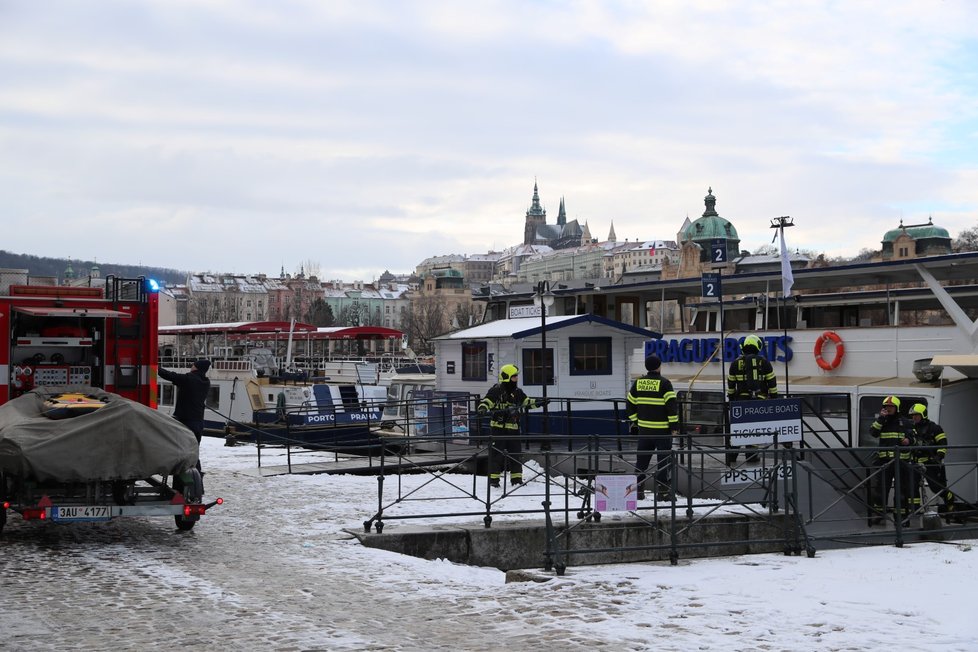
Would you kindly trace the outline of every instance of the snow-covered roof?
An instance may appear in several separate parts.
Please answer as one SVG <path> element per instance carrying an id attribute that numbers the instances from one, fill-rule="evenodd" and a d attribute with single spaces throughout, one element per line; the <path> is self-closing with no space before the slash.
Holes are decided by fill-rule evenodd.
<path id="1" fill-rule="evenodd" d="M 510 337 L 517 339 L 534 335 L 541 331 L 541 319 L 537 317 L 520 318 L 497 320 L 451 333 L 433 339 L 440 340 L 460 340 L 488 338 L 501 338 Z M 585 314 L 548 317 L 546 321 L 546 328 L 547 332 L 580 323 L 594 323 L 612 328 L 626 331 L 654 339 L 661 338 L 661 334 L 656 332 L 636 327 L 595 315 Z"/>

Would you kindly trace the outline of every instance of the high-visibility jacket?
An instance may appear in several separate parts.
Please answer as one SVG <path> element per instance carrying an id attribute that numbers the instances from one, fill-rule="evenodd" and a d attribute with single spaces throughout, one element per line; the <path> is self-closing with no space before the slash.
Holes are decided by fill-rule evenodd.
<path id="1" fill-rule="evenodd" d="M 757 354 L 744 354 L 732 362 L 727 375 L 727 395 L 730 400 L 746 400 L 760 398 L 776 398 L 778 394 L 776 378 L 772 365 L 768 360 Z"/>
<path id="2" fill-rule="evenodd" d="M 640 434 L 657 436 L 668 435 L 670 430 L 677 430 L 679 420 L 676 394 L 670 381 L 655 372 L 651 372 L 635 380 L 632 384 L 627 395 L 626 416 L 631 422 L 639 427 Z"/>
<path id="3" fill-rule="evenodd" d="M 917 448 L 914 452 L 916 461 L 926 464 L 931 463 L 936 464 L 946 456 L 947 438 L 942 426 L 928 419 L 924 418 L 914 425 L 915 443 L 918 447 L 931 447 L 936 446 L 940 448 Z"/>
<path id="4" fill-rule="evenodd" d="M 509 388 L 504 386 L 509 383 L 497 383 L 487 391 L 486 395 L 480 402 L 477 411 L 481 413 L 490 413 L 490 427 L 518 431 L 520 427 L 519 419 L 520 415 L 519 410 L 511 408 L 531 408 L 538 407 L 537 399 L 531 399 L 518 387 Z"/>
<path id="5" fill-rule="evenodd" d="M 904 447 L 901 443 L 904 438 L 910 439 L 913 445 L 913 424 L 896 414 L 895 414 L 884 417 L 878 417 L 870 427 L 870 435 L 878 439 L 878 449 L 877 454 L 880 460 L 890 460 L 894 458 L 895 449 L 899 449 L 899 456 L 901 460 L 910 460 L 912 449 L 908 446 Z"/>

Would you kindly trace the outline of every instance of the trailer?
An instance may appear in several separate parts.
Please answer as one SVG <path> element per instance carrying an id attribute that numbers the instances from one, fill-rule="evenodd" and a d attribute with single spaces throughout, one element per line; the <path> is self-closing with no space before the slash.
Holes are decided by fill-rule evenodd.
<path id="1" fill-rule="evenodd" d="M 151 280 L 107 277 L 103 287 L 8 284 L 0 273 L 0 428 L 0 532 L 12 513 L 24 519 L 65 523 L 103 521 L 132 516 L 172 516 L 179 530 L 189 530 L 212 506 L 224 503 L 221 498 L 206 503 L 198 459 L 198 445 L 192 431 L 157 409 L 157 366 L 158 286 Z"/>

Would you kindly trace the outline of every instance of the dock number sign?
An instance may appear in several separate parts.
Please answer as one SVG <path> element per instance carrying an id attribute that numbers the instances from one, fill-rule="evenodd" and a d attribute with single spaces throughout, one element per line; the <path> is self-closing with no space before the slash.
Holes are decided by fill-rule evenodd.
<path id="1" fill-rule="evenodd" d="M 774 444 L 774 434 L 777 433 L 778 443 L 800 442 L 802 438 L 802 416 L 800 399 L 770 399 L 772 400 L 730 401 L 731 446 L 756 445 Z"/>
<path id="2" fill-rule="evenodd" d="M 713 239 L 711 242 L 711 262 L 714 264 L 721 264 L 727 262 L 727 254 L 725 241 L 721 239 Z"/>
<path id="3" fill-rule="evenodd" d="M 719 273 L 704 273 L 702 276 L 702 296 L 706 298 L 719 298 L 721 295 L 721 282 Z"/>

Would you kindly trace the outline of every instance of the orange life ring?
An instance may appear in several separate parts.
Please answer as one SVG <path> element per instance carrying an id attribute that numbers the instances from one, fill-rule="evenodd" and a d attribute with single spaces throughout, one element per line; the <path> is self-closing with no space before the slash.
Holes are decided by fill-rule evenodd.
<path id="1" fill-rule="evenodd" d="M 845 352 L 843 343 L 839 335 L 833 331 L 826 331 L 821 334 L 815 342 L 814 351 L 815 360 L 819 367 L 827 371 L 836 369 L 840 364 Z M 835 344 L 835 355 L 831 361 L 826 361 L 822 355 L 824 345 L 828 340 Z"/>

